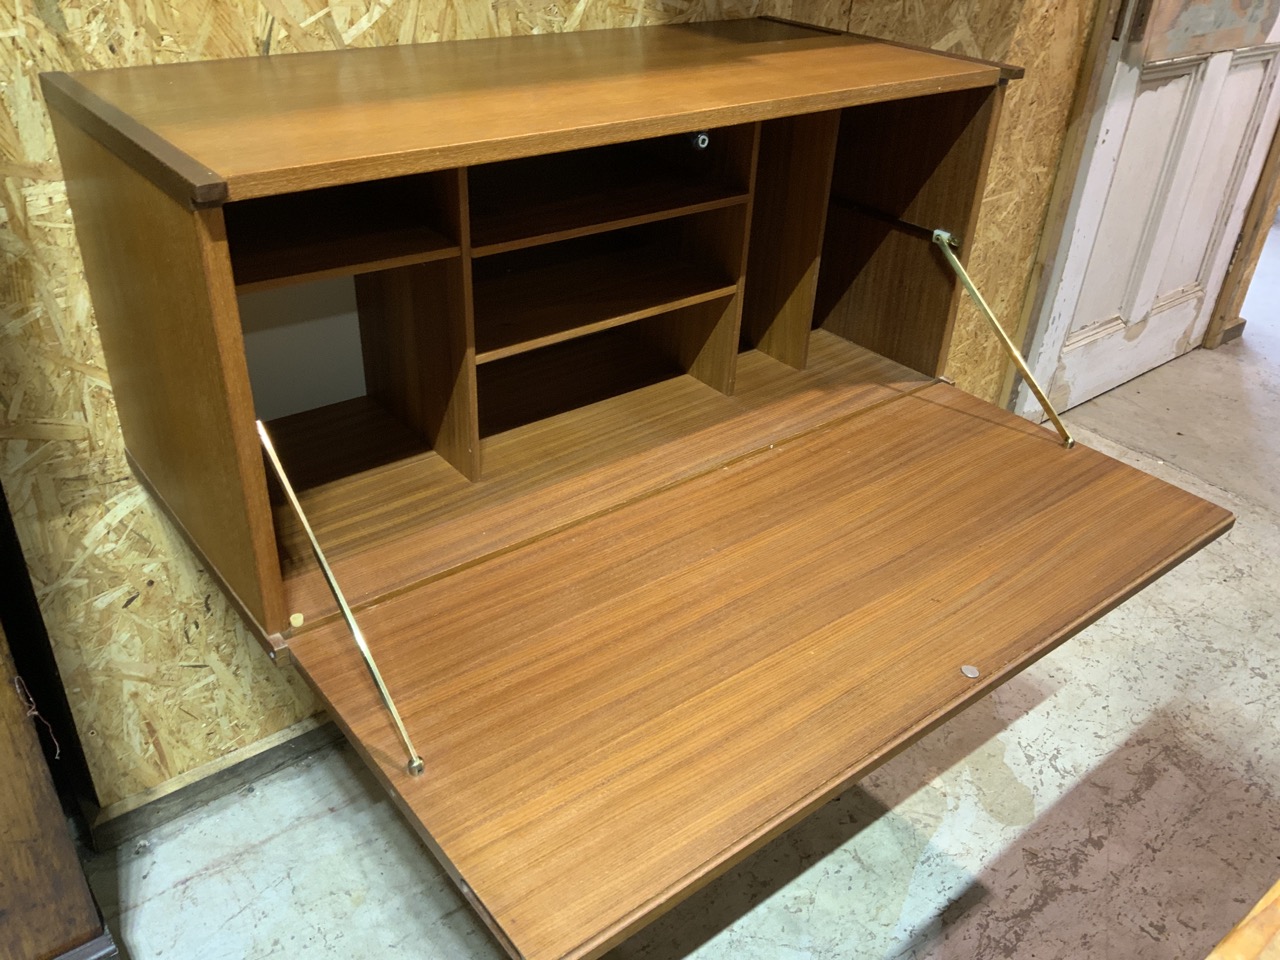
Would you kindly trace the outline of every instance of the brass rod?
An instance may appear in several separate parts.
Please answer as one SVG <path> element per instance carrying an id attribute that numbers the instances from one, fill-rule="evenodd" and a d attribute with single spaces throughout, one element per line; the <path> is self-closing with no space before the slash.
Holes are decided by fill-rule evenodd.
<path id="1" fill-rule="evenodd" d="M 416 776 L 424 772 L 424 762 L 414 747 L 402 719 L 351 609 L 341 589 L 278 457 L 264 423 L 259 419 L 256 423 L 262 445 L 285 494 L 306 535 L 326 581 L 339 606 L 343 616 L 367 668 L 393 721 L 410 758 L 406 768 L 410 774 Z"/>
<path id="2" fill-rule="evenodd" d="M 1001 343 L 1059 433 L 1065 447 L 1070 448 L 1075 445 L 1075 441 L 1060 418 L 1050 401 L 1034 377 L 1018 349 L 998 321 L 990 307 L 976 288 L 971 278 L 952 250 L 956 240 L 946 230 L 934 230 L 931 239 L 942 251 L 951 267 L 993 329 Z"/>

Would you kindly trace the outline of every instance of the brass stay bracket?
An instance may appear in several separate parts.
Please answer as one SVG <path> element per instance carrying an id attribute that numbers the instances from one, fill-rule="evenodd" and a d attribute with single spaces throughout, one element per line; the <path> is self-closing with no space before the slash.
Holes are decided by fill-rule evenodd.
<path id="1" fill-rule="evenodd" d="M 1020 352 L 998 321 L 993 312 L 975 286 L 971 278 L 954 253 L 957 242 L 948 231 L 939 229 L 932 232 L 932 241 L 940 248 L 952 269 L 996 334 L 1003 347 L 1036 397 L 1046 414 L 1053 423 L 1066 448 L 1074 447 L 1075 442 L 1048 398 L 1034 377 Z"/>
<path id="2" fill-rule="evenodd" d="M 424 762 L 414 747 L 403 721 L 350 607 L 334 575 L 279 459 L 263 422 L 259 419 L 256 423 L 263 448 L 278 480 L 307 537 L 327 583 L 338 605 L 366 666 L 392 719 L 409 757 L 405 770 L 415 777 L 424 772 Z"/>

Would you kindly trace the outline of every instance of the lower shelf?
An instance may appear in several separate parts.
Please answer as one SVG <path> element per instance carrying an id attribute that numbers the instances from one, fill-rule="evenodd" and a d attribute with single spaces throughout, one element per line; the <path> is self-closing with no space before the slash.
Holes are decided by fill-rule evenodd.
<path id="1" fill-rule="evenodd" d="M 1051 433 L 939 383 L 665 486 L 373 606 L 362 612 L 363 628 L 426 764 L 425 776 L 409 777 L 400 744 L 345 631 L 335 624 L 296 638 L 290 645 L 298 664 L 410 819 L 514 956 L 536 960 L 595 957 L 833 796 L 893 753 L 1066 639 L 1231 526 L 1227 511 L 1088 449 L 1063 450 Z"/>

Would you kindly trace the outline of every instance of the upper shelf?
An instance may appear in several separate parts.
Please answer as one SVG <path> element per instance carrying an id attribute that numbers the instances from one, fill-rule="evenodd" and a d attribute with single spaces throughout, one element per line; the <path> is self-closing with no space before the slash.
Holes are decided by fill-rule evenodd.
<path id="1" fill-rule="evenodd" d="M 425 177 L 398 178 L 226 204 L 224 213 L 237 290 L 244 292 L 280 285 L 431 261 L 459 255 L 461 247 L 435 227 L 446 219 L 432 200 L 428 179 L 442 174 Z"/>
<path id="2" fill-rule="evenodd" d="M 656 162 L 645 154 L 622 145 L 474 167 L 469 172 L 473 256 L 480 257 L 720 208 L 746 202 L 749 188 L 725 178 L 703 175 Z"/>
<path id="3" fill-rule="evenodd" d="M 46 97 L 53 106 L 183 202 L 198 206 L 370 179 L 473 164 L 930 93 L 994 85 L 1006 71 L 1002 66 L 778 21 L 756 19 L 221 60 L 42 75 Z"/>
<path id="4" fill-rule="evenodd" d="M 682 255 L 677 247 L 625 247 L 575 259 L 567 259 L 478 279 L 475 286 L 476 363 L 482 364 L 702 302 L 732 295 L 737 291 L 737 282 L 712 266 Z"/>

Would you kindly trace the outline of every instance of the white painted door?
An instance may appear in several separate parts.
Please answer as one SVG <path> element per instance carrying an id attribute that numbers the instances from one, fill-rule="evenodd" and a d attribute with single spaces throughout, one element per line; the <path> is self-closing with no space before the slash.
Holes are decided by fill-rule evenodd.
<path id="1" fill-rule="evenodd" d="M 1280 112 L 1280 42 L 1152 60 L 1171 49 L 1164 33 L 1153 43 L 1116 43 L 1108 98 L 1095 119 L 1091 151 L 1087 152 L 1067 220 L 1066 254 L 1059 257 L 1033 353 L 1033 369 L 1059 410 L 1074 406 L 1200 345 Z M 1017 401 L 1019 412 L 1034 416 L 1039 409 L 1025 388 Z M 1168 0 L 1168 4 L 1207 7 L 1215 0 Z M 1156 23 L 1170 18 L 1158 8 L 1151 19 Z"/>

